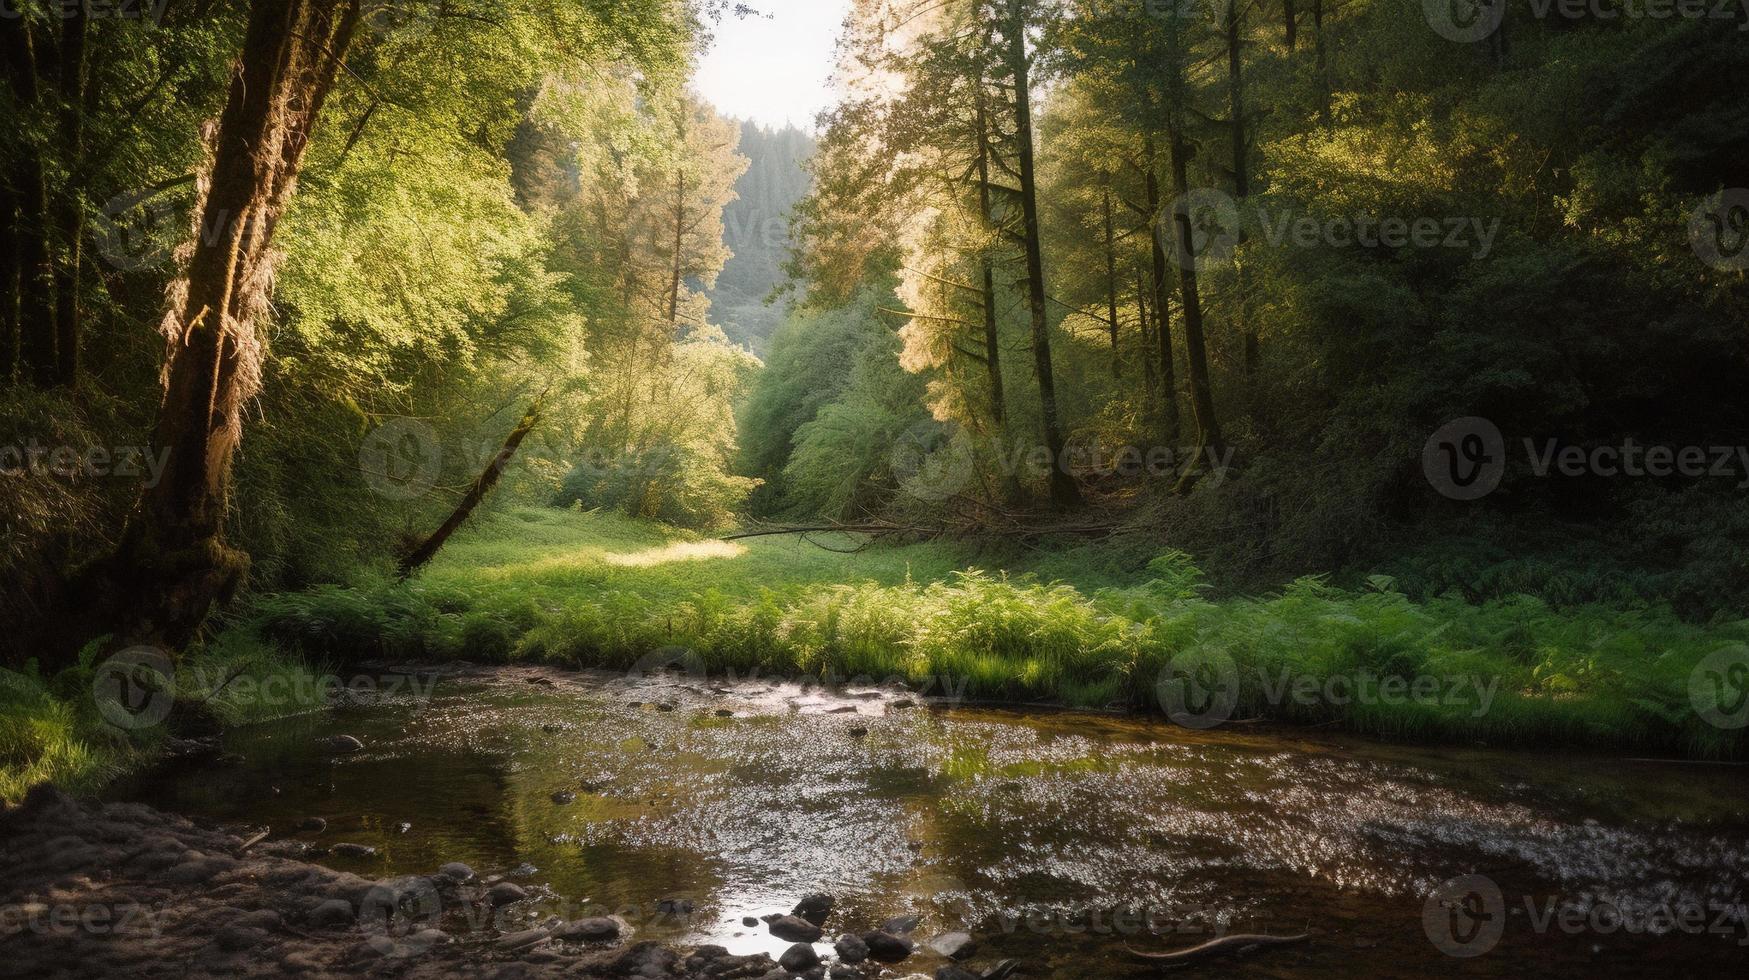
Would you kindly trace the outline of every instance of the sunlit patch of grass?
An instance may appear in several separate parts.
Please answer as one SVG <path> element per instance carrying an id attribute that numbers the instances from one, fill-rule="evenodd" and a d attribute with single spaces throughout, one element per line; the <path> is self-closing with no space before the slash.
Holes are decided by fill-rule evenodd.
<path id="1" fill-rule="evenodd" d="M 647 549 L 631 553 L 617 553 L 605 555 L 603 559 L 607 565 L 625 568 L 646 568 L 678 562 L 738 557 L 747 551 L 744 546 L 731 542 L 710 540 L 676 542 L 663 547 Z"/>

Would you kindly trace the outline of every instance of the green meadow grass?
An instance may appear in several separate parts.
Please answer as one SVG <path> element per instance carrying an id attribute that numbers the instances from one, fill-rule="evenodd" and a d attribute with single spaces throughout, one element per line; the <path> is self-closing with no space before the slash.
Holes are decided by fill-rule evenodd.
<path id="1" fill-rule="evenodd" d="M 693 668 L 750 675 L 907 681 L 928 695 L 1165 713 L 1167 706 L 1201 706 L 1187 678 L 1233 683 L 1232 719 L 1267 718 L 1390 739 L 1736 758 L 1745 756 L 1743 734 L 1707 723 L 1690 682 L 1708 654 L 1749 641 L 1749 624 L 1731 619 L 1696 625 L 1659 608 L 1553 607 L 1530 595 L 1476 605 L 1455 598 L 1416 602 L 1379 576 L 1357 591 L 1310 576 L 1263 596 L 1217 596 L 1189 558 L 1176 551 L 1141 559 L 1134 543 L 1039 551 L 948 541 L 861 549 L 845 536 L 774 536 L 727 543 L 600 513 L 521 507 L 485 518 L 458 536 L 432 565 L 408 584 L 369 574 L 348 585 L 256 597 L 227 620 L 215 641 L 184 656 L 180 690 L 188 699 L 230 677 L 309 675 L 317 666 L 377 658 L 527 662 L 624 669 L 682 658 Z M 51 678 L 0 672 L 0 798 L 15 799 L 35 781 L 89 789 L 153 751 L 155 733 L 125 737 L 105 729 L 92 706 L 87 665 Z M 240 703 L 223 691 L 204 703 L 219 725 L 308 706 Z M 1406 689 L 1393 698 L 1352 698 L 1342 682 L 1399 679 Z M 1418 678 L 1433 686 L 1416 698 L 1406 686 Z"/>
<path id="2" fill-rule="evenodd" d="M 681 653 L 702 669 L 829 679 L 892 678 L 970 699 L 1161 711 L 1197 659 L 1228 667 L 1237 686 L 1232 716 L 1322 725 L 1385 738 L 1676 752 L 1710 758 L 1743 755 L 1740 734 L 1706 723 L 1690 691 L 1690 677 L 1706 655 L 1749 639 L 1749 624 L 1733 620 L 1694 625 L 1658 608 L 1553 607 L 1529 595 L 1478 605 L 1454 599 L 1413 602 L 1380 576 L 1360 591 L 1336 588 L 1320 577 L 1303 578 L 1270 595 L 1217 597 L 1191 560 L 1175 551 L 1141 562 L 1128 550 L 992 551 L 954 542 L 872 547 L 850 555 L 847 538 L 778 536 L 725 543 L 610 516 L 525 507 L 481 521 L 411 584 L 377 581 L 262 598 L 244 627 L 275 645 L 331 660 L 369 656 L 542 662 L 623 669 Z M 1352 698 L 1340 684 L 1364 678 L 1406 685 L 1391 698 Z M 1429 686 L 1418 698 L 1406 684 L 1422 677 Z"/>

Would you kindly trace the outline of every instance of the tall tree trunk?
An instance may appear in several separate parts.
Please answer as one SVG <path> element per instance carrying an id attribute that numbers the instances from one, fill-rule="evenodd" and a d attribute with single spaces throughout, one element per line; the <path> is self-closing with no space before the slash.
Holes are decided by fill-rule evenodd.
<path id="1" fill-rule="evenodd" d="M 1244 16 L 1240 5 L 1243 0 L 1228 0 L 1225 24 L 1228 60 L 1229 108 L 1231 127 L 1235 198 L 1241 208 L 1249 194 L 1248 139 L 1244 98 L 1243 45 Z M 1254 374 L 1258 359 L 1258 338 L 1249 316 L 1249 284 L 1242 254 L 1236 264 L 1237 294 L 1234 309 L 1243 345 L 1243 365 L 1247 378 Z M 1239 244 L 1243 244 L 1243 230 Z"/>
<path id="2" fill-rule="evenodd" d="M 1009 21 L 1007 25 L 1007 58 L 1014 87 L 1014 108 L 1023 223 L 1023 237 L 1027 275 L 1035 372 L 1040 390 L 1041 415 L 1045 447 L 1050 455 L 1049 477 L 1050 497 L 1053 505 L 1063 508 L 1075 507 L 1083 502 L 1079 491 L 1065 467 L 1064 441 L 1061 432 L 1049 335 L 1047 301 L 1034 164 L 1034 144 L 1030 100 L 1030 61 L 1026 46 L 1026 20 L 1023 0 L 1009 0 Z"/>
<path id="3" fill-rule="evenodd" d="M 1204 325 L 1195 262 L 1195 238 L 1187 207 L 1174 210 L 1173 223 L 1177 241 L 1188 380 L 1194 421 L 1198 429 L 1199 450 L 1218 451 L 1224 447 L 1224 441 L 1214 407 L 1206 354 Z M 1189 149 L 1176 124 L 1169 135 L 1170 159 L 1175 191 L 1182 200 L 1189 190 L 1187 172 Z"/>
<path id="4" fill-rule="evenodd" d="M 1162 441 L 1167 446 L 1174 446 L 1181 437 L 1182 424 L 1177 400 L 1175 367 L 1169 307 L 1168 261 L 1161 233 L 1156 229 L 1151 236 L 1151 277 L 1157 363 L 1162 386 Z M 1162 205 L 1157 172 L 1157 155 L 1153 135 L 1145 138 L 1145 161 L 1147 165 L 1144 181 L 1148 214 L 1162 215 Z"/>
<path id="5" fill-rule="evenodd" d="M 27 133 L 17 143 L 14 169 L 9 178 L 16 196 L 15 259 L 18 271 L 17 366 L 20 378 L 44 389 L 53 385 L 57 377 L 53 250 L 50 240 L 51 226 L 49 192 L 41 142 Z M 4 45 L 6 76 L 16 110 L 27 118 L 39 113 L 43 74 L 53 66 L 54 44 L 40 46 L 28 18 L 9 16 L 0 18 L 0 39 Z"/>
<path id="6" fill-rule="evenodd" d="M 1104 241 L 1108 300 L 1108 324 L 1111 353 L 1111 371 L 1114 379 L 1122 379 L 1122 369 L 1119 331 L 1115 244 L 1111 193 L 1108 183 L 1103 196 Z"/>
<path id="7" fill-rule="evenodd" d="M 398 563 L 400 578 L 405 580 L 434 557 L 454 532 L 462 526 L 497 483 L 527 436 L 540 422 L 545 393 L 535 398 L 516 427 L 509 434 L 500 450 L 476 479 L 455 509 L 439 528 L 420 545 Z"/>
<path id="8" fill-rule="evenodd" d="M 20 168 L 22 189 L 18 221 L 20 249 L 19 362 L 23 377 L 42 389 L 52 387 L 59 378 L 57 346 L 54 262 L 49 237 L 51 225 L 47 182 L 40 158 L 33 149 L 25 148 Z"/>
<path id="9" fill-rule="evenodd" d="M 359 0 L 255 0 L 223 114 L 209 130 L 210 161 L 204 175 L 195 239 L 186 246 L 182 275 L 171 285 L 162 329 L 167 340 L 163 398 L 153 436 L 154 447 L 170 455 L 160 481 L 145 489 L 110 563 L 110 585 L 120 602 L 113 618 L 116 640 L 181 648 L 196 633 L 215 603 L 228 599 L 247 570 L 249 557 L 225 543 L 224 528 L 232 485 L 232 460 L 242 434 L 242 406 L 258 391 L 264 350 L 256 324 L 270 300 L 275 256 L 271 248 L 275 228 L 293 194 L 304 151 L 356 25 Z"/>
<path id="10" fill-rule="evenodd" d="M 1332 84 L 1329 72 L 1327 49 L 1324 27 L 1324 0 L 1312 0 L 1312 12 L 1314 31 L 1315 73 L 1320 91 L 1319 111 L 1321 124 L 1327 133 L 1333 128 L 1332 97 Z"/>
<path id="11" fill-rule="evenodd" d="M 56 250 L 55 285 L 56 374 L 58 383 L 71 389 L 78 386 L 82 340 L 81 267 L 85 218 L 81 186 L 63 186 L 54 206 Z M 64 167 L 69 174 L 82 172 L 84 159 L 84 116 L 86 81 L 87 16 L 81 6 L 70 8 L 63 23 L 62 42 L 59 58 L 59 133 Z"/>
<path id="12" fill-rule="evenodd" d="M 668 320 L 672 331 L 677 337 L 679 332 L 678 305 L 682 280 L 682 255 L 684 239 L 685 199 L 686 186 L 684 167 L 676 172 L 676 193 L 674 213 L 674 235 L 668 307 Z"/>
<path id="13" fill-rule="evenodd" d="M 14 383 L 18 355 L 19 299 L 20 284 L 18 218 L 16 196 L 7 182 L 0 178 L 0 388 Z"/>
<path id="14" fill-rule="evenodd" d="M 1297 42 L 1297 18 L 1298 14 L 1296 0 L 1283 0 L 1283 13 L 1284 43 L 1290 54 L 1296 50 Z"/>
<path id="15" fill-rule="evenodd" d="M 987 248 L 980 256 L 982 309 L 986 364 L 993 417 L 998 428 L 1005 428 L 1006 405 L 1000 361 L 1000 349 L 992 259 Z M 977 117 L 978 141 L 977 167 L 980 220 L 987 225 L 992 221 L 989 188 L 989 144 L 988 121 L 983 101 L 983 86 L 980 78 Z"/>
<path id="16" fill-rule="evenodd" d="M 1139 263 L 1135 267 L 1135 285 L 1139 324 L 1140 347 L 1141 355 L 1139 359 L 1143 368 L 1144 382 L 1147 398 L 1150 402 L 1157 400 L 1156 373 L 1153 343 L 1153 328 L 1150 316 L 1143 271 Z"/>

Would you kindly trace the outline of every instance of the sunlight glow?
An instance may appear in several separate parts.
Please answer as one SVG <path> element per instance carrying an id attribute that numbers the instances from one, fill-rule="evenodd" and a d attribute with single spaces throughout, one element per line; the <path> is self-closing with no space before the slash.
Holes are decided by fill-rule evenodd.
<path id="1" fill-rule="evenodd" d="M 726 17 L 714 28 L 715 41 L 700 62 L 694 82 L 698 91 L 726 117 L 753 120 L 767 127 L 781 127 L 788 123 L 811 131 L 815 115 L 836 100 L 827 83 L 833 69 L 837 34 L 848 8 L 850 0 L 752 0 L 748 5 L 769 16 Z"/>
<path id="2" fill-rule="evenodd" d="M 677 542 L 663 547 L 637 552 L 604 555 L 603 562 L 618 567 L 643 568 L 676 562 L 739 557 L 746 552 L 746 548 L 738 543 L 711 540 L 691 542 Z"/>

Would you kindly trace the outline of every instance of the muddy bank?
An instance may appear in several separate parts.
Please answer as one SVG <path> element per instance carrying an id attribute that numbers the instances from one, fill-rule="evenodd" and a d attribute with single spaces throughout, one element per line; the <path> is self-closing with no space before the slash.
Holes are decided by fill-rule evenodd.
<path id="1" fill-rule="evenodd" d="M 21 806 L 0 813 L 0 926 L 5 938 L 0 975 L 27 977 L 177 976 L 181 977 L 350 976 L 444 977 L 461 974 L 503 977 L 662 978 L 762 978 L 862 976 L 838 963 L 792 973 L 765 955 L 735 956 L 715 946 L 675 949 L 621 935 L 601 941 L 604 933 L 628 923 L 555 923 L 503 932 L 493 920 L 496 906 L 513 903 L 515 890 L 454 865 L 428 875 L 374 880 L 274 853 L 281 845 L 258 843 L 135 803 L 81 803 L 47 787 L 38 787 Z M 461 916 L 480 929 L 461 941 L 442 927 Z"/>

